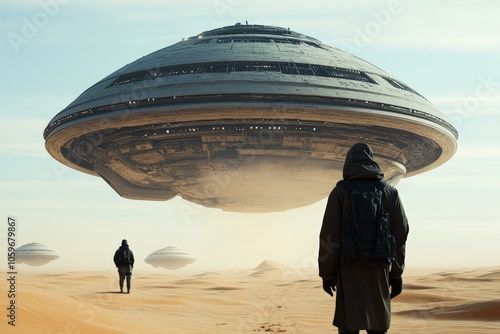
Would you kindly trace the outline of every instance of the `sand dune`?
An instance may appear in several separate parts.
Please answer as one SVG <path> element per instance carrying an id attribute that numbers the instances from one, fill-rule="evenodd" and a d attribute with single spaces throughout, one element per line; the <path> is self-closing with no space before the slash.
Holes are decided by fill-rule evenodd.
<path id="1" fill-rule="evenodd" d="M 324 293 L 316 269 L 293 269 L 270 260 L 266 260 L 253 269 L 234 271 L 194 273 L 162 274 L 134 273 L 131 294 L 118 294 L 117 274 L 109 272 L 81 273 L 76 272 L 47 274 L 37 273 L 23 273 L 19 275 L 16 300 L 17 310 L 16 327 L 7 326 L 5 319 L 0 323 L 0 333 L 54 334 L 67 333 L 128 333 L 132 334 L 153 333 L 330 333 L 335 332 L 331 324 L 335 300 Z M 404 292 L 393 301 L 392 333 L 497 333 L 500 326 L 500 267 L 468 271 L 414 272 L 408 270 L 404 277 Z M 8 305 L 6 293 L 1 293 L 1 305 Z"/>
<path id="2" fill-rule="evenodd" d="M 437 317 L 443 318 L 454 319 L 480 320 L 491 321 L 500 321 L 500 300 L 492 300 L 476 302 L 467 303 L 462 305 L 450 306 L 441 310 L 437 313 Z"/>
<path id="3" fill-rule="evenodd" d="M 255 266 L 254 270 L 262 271 L 260 270 L 289 270 L 290 268 L 286 266 L 271 260 L 265 260 L 262 262 L 256 267 Z"/>
<path id="4" fill-rule="evenodd" d="M 458 305 L 441 305 L 424 309 L 408 310 L 399 312 L 400 315 L 418 318 L 424 317 L 429 318 L 433 318 L 457 320 L 482 321 L 500 321 L 500 300 L 486 300 L 488 301 L 471 302 Z"/>

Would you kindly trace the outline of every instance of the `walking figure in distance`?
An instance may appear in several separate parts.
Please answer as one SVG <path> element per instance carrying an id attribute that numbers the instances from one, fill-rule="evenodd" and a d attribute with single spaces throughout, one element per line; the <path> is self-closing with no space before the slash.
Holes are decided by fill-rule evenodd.
<path id="1" fill-rule="evenodd" d="M 327 203 L 321 229 L 318 261 L 319 267 L 319 274 L 323 281 L 323 290 L 332 296 L 336 290 L 336 304 L 333 325 L 337 327 L 340 333 L 355 334 L 364 329 L 371 334 L 385 334 L 390 327 L 391 313 L 391 299 L 400 294 L 402 290 L 402 278 L 405 262 L 405 245 L 409 229 L 408 222 L 397 190 L 384 181 L 384 175 L 379 166 L 373 159 L 374 155 L 370 145 L 363 143 L 358 143 L 353 145 L 347 153 L 343 170 L 343 180 L 339 181 L 330 194 Z"/>
<path id="2" fill-rule="evenodd" d="M 127 240 L 123 239 L 120 247 L 116 251 L 113 258 L 116 267 L 118 267 L 120 292 L 123 293 L 124 280 L 126 279 L 127 289 L 127 293 L 130 293 L 131 285 L 131 279 L 134 262 L 135 262 L 133 253 L 130 249 Z"/>

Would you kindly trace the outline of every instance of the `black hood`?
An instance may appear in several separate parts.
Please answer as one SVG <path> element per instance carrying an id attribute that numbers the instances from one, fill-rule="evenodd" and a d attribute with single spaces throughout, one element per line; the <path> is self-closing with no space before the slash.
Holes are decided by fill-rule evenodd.
<path id="1" fill-rule="evenodd" d="M 128 243 L 126 239 L 123 239 L 121 243 L 121 244 L 120 248 L 123 249 L 128 249 L 129 247 Z"/>
<path id="2" fill-rule="evenodd" d="M 384 175 L 379 166 L 373 159 L 373 152 L 370 146 L 365 143 L 355 143 L 349 150 L 346 156 L 345 163 L 343 169 L 343 176 L 344 180 L 357 179 L 383 179 Z"/>

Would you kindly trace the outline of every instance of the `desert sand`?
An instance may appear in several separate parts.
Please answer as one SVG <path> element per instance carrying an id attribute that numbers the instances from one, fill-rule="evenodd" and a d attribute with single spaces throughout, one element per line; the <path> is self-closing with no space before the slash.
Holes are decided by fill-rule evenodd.
<path id="1" fill-rule="evenodd" d="M 253 269 L 195 273 L 185 272 L 157 271 L 153 273 L 134 272 L 131 294 L 118 294 L 117 274 L 113 272 L 19 273 L 17 277 L 16 298 L 16 327 L 7 325 L 7 295 L 2 287 L 1 302 L 3 312 L 0 333 L 55 334 L 98 333 L 232 333 L 337 333 L 331 323 L 334 310 L 334 300 L 321 290 L 321 282 L 316 269 L 292 269 L 267 259 Z M 404 276 L 404 292 L 392 302 L 393 315 L 390 333 L 500 333 L 500 267 L 470 270 L 440 271 L 407 270 Z"/>

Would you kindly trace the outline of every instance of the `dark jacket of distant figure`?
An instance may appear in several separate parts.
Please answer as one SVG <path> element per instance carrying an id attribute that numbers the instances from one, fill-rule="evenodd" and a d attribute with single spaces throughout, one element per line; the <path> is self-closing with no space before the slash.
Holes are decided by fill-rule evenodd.
<path id="1" fill-rule="evenodd" d="M 396 279 L 402 276 L 405 260 L 405 244 L 409 230 L 407 219 L 397 191 L 394 187 L 387 184 L 383 191 L 382 200 L 384 211 L 389 213 L 392 233 L 396 241 L 396 260 L 391 267 L 387 265 L 370 266 L 346 265 L 340 260 L 341 230 L 342 222 L 348 220 L 351 208 L 351 199 L 349 190 L 343 184 L 337 184 L 329 196 L 320 233 L 319 266 L 319 275 L 324 279 L 336 282 L 336 304 L 333 325 L 345 330 L 386 330 L 390 327 L 391 311 L 389 277 Z M 384 176 L 379 166 L 373 159 L 373 153 L 369 145 L 360 143 L 353 145 L 347 154 L 343 170 L 343 180 L 363 179 L 374 180 L 378 179 L 382 180 Z"/>
<path id="2" fill-rule="evenodd" d="M 129 244 L 122 244 L 116 252 L 113 258 L 115 265 L 118 269 L 119 274 L 120 273 L 131 273 L 133 269 L 133 266 L 135 261 L 133 253 L 129 248 Z"/>

